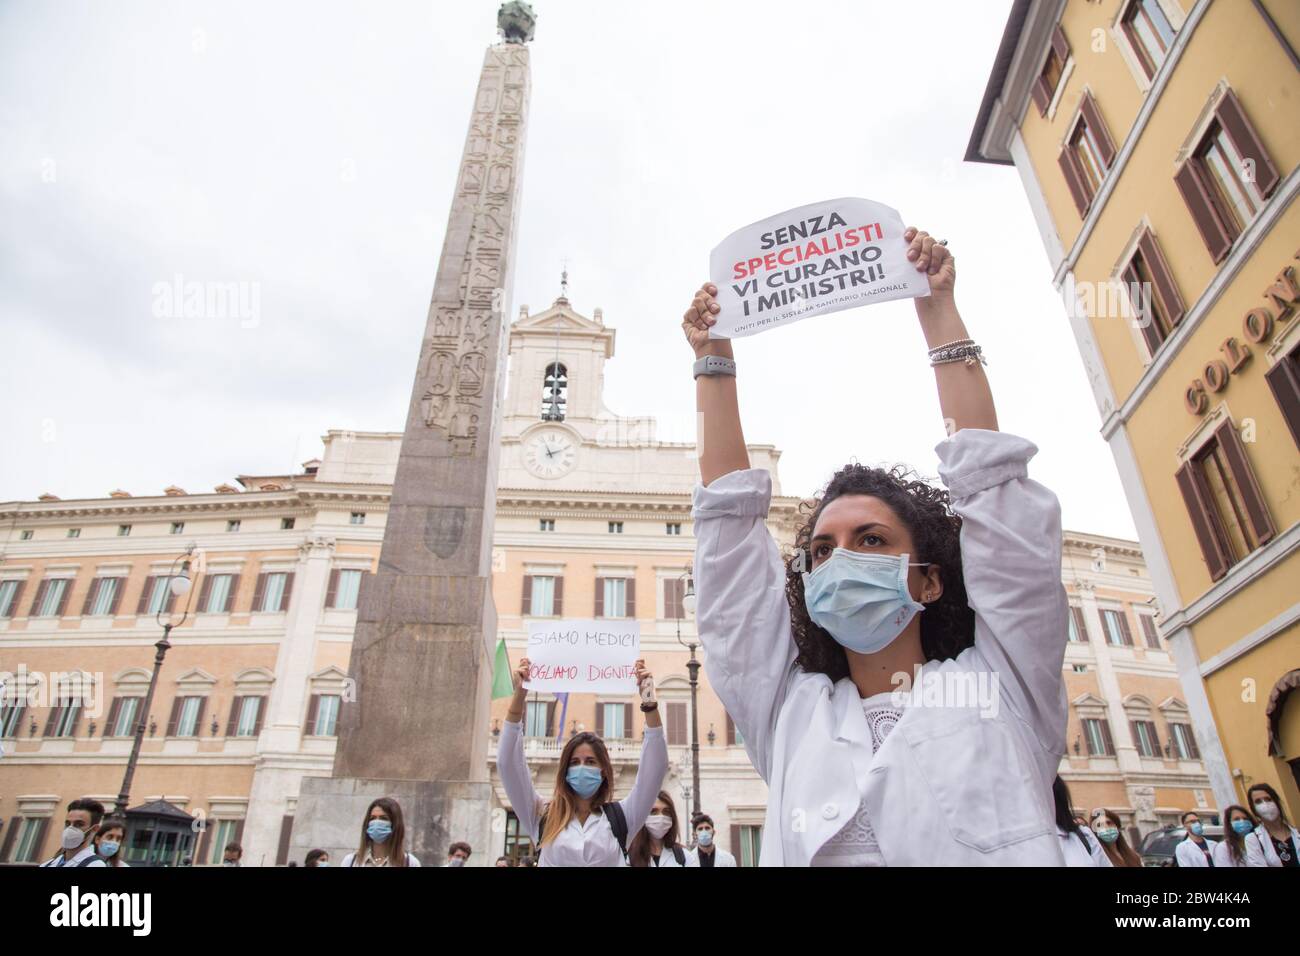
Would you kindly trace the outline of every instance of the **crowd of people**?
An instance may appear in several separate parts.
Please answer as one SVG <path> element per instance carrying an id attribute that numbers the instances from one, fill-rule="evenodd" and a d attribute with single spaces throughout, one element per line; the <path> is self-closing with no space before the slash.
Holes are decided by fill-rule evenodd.
<path id="1" fill-rule="evenodd" d="M 766 524 L 773 482 L 768 470 L 751 468 L 741 424 L 732 341 L 709 335 L 720 310 L 712 283 L 697 290 L 681 326 L 695 355 L 700 481 L 694 496 L 697 620 L 709 680 L 733 720 L 769 795 L 760 866 L 1142 866 L 1115 813 L 1101 807 L 1077 817 L 1058 769 L 1065 753 L 1067 707 L 1063 674 L 1068 606 L 1061 580 L 1062 531 L 1057 497 L 1027 475 L 1035 444 L 1000 431 L 981 346 L 972 339 L 955 305 L 955 260 L 943 241 L 909 228 L 907 259 L 928 278 L 930 295 L 914 300 L 947 434 L 936 446 L 942 488 L 908 469 L 846 464 L 805 508 L 791 554 L 784 559 Z M 523 720 L 530 661 L 523 659 L 513 674 L 514 692 L 498 745 L 498 771 L 510 804 L 535 852 L 519 864 L 545 866 L 724 867 L 736 860 L 715 844 L 712 818 L 694 816 L 688 846 L 675 805 L 663 786 L 670 762 L 652 677 L 642 660 L 634 668 L 646 728 L 634 781 L 628 795 L 616 800 L 614 768 L 602 737 L 585 731 L 567 739 L 546 793 L 538 793 L 524 755 Z M 1197 812 L 1186 812 L 1174 858 L 1178 866 L 1297 866 L 1300 840 L 1272 786 L 1253 785 L 1246 804 L 1223 809 L 1224 840 L 1208 840 Z M 357 847 L 340 861 L 341 867 L 421 866 L 409 848 L 400 804 L 387 797 L 374 800 L 362 821 Z M 109 865 L 119 855 L 123 827 L 92 800 L 71 803 L 61 854 L 45 866 Z M 838 386 L 810 368 L 803 399 L 809 414 L 836 414 L 848 427 L 871 424 L 861 382 Z M 897 693 L 899 673 L 922 684 L 993 686 L 996 707 Z M 453 843 L 445 866 L 465 865 L 472 848 Z M 330 866 L 329 853 L 312 849 L 306 866 Z M 231 843 L 224 862 L 238 867 L 243 851 Z M 879 398 L 894 405 L 914 399 L 902 394 Z"/>

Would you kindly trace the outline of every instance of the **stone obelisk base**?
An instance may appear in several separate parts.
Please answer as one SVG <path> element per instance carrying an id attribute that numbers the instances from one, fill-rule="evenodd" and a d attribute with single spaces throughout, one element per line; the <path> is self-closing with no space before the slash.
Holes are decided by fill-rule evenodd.
<path id="1" fill-rule="evenodd" d="M 332 866 L 340 865 L 344 856 L 357 850 L 367 809 L 375 798 L 386 796 L 396 799 L 402 808 L 406 834 L 406 849 L 425 866 L 441 866 L 445 861 L 445 848 L 452 842 L 462 841 L 470 844 L 474 851 L 468 865 L 492 865 L 495 859 L 491 820 L 492 786 L 485 782 L 439 782 L 338 778 L 304 778 L 300 788 L 288 858 L 302 864 L 308 851 L 317 848 L 329 851 Z"/>

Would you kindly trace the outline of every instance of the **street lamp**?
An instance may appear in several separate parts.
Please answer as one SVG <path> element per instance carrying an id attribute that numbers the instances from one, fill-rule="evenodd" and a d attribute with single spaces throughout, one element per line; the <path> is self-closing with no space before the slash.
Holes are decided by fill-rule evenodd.
<path id="1" fill-rule="evenodd" d="M 685 582 L 681 602 L 681 612 L 676 619 L 677 641 L 690 650 L 690 658 L 687 664 L 691 691 L 691 724 L 692 784 L 690 797 L 692 801 L 692 818 L 701 812 L 700 792 L 699 744 L 698 699 L 698 678 L 700 663 L 696 657 L 697 644 L 693 641 L 688 644 L 682 640 L 681 633 L 682 614 L 694 614 L 696 604 L 691 565 L 688 564 L 685 570 L 677 579 Z"/>
<path id="2" fill-rule="evenodd" d="M 172 597 L 185 597 L 185 604 L 180 619 L 175 621 L 171 610 L 172 598 L 162 601 L 156 615 L 156 620 L 164 629 L 163 637 L 155 644 L 156 652 L 150 684 L 141 709 L 136 716 L 137 720 L 132 749 L 127 764 L 120 792 L 115 805 L 115 813 L 124 814 L 127 808 L 130 790 L 154 696 L 162 663 L 171 645 L 169 639 L 172 629 L 183 624 L 188 617 L 193 590 L 191 576 L 191 558 L 196 548 L 192 542 L 183 554 L 174 559 L 168 573 L 168 588 Z M 176 573 L 179 563 L 180 573 Z"/>

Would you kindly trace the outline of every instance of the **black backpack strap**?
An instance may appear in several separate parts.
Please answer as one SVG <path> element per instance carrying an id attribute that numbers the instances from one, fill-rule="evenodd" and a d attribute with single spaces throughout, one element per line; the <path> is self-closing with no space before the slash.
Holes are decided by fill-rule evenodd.
<path id="1" fill-rule="evenodd" d="M 685 867 L 685 854 L 681 847 L 675 844 L 672 848 L 673 855 L 679 867 Z"/>
<path id="2" fill-rule="evenodd" d="M 92 854 L 76 864 L 76 868 L 85 867 L 96 861 L 98 858 L 97 854 Z"/>
<path id="3" fill-rule="evenodd" d="M 617 802 L 611 802 L 604 805 L 603 810 L 608 816 L 609 822 L 623 856 L 627 858 L 628 853 L 627 846 L 628 829 L 627 820 L 622 806 Z"/>

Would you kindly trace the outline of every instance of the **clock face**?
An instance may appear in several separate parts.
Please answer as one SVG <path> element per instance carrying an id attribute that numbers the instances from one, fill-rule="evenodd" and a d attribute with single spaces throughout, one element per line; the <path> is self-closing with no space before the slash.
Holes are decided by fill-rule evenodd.
<path id="1" fill-rule="evenodd" d="M 537 433 L 528 440 L 524 448 L 524 463 L 529 472 L 538 478 L 551 479 L 560 477 L 571 471 L 576 462 L 577 447 L 569 434 L 559 430 L 547 430 Z"/>

